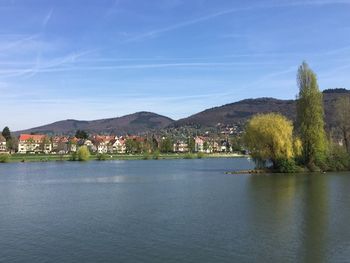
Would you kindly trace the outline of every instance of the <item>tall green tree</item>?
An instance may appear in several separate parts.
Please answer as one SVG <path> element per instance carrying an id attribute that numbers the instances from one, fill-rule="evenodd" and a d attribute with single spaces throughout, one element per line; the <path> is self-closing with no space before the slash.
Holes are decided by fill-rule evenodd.
<path id="1" fill-rule="evenodd" d="M 193 153 L 195 150 L 195 140 L 191 135 L 188 139 L 187 143 L 188 145 L 188 149 L 190 153 Z"/>
<path id="2" fill-rule="evenodd" d="M 6 126 L 3 130 L 2 133 L 3 136 L 6 140 L 7 141 L 11 140 L 11 133 L 9 127 Z"/>
<path id="3" fill-rule="evenodd" d="M 324 126 L 324 117 L 323 96 L 319 89 L 315 73 L 311 70 L 306 62 L 303 62 L 298 71 L 297 80 L 299 91 L 297 103 L 297 122 L 298 130 L 303 147 L 302 156 L 302 161 L 309 166 L 314 165 L 318 166 L 323 162 L 326 156 L 327 146 L 327 141 Z"/>
<path id="4" fill-rule="evenodd" d="M 162 153 L 169 153 L 173 151 L 173 144 L 172 140 L 168 137 L 165 138 L 161 141 L 160 150 Z"/>
<path id="5" fill-rule="evenodd" d="M 141 153 L 142 147 L 141 148 L 141 143 L 133 139 L 127 139 L 125 143 L 126 151 L 127 153 L 132 154 Z"/>

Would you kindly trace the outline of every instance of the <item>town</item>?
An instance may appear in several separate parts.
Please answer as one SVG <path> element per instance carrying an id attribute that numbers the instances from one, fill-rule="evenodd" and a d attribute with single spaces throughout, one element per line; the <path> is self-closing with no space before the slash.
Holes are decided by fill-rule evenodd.
<path id="1" fill-rule="evenodd" d="M 43 134 L 21 134 L 17 137 L 11 136 L 5 139 L 6 133 L 0 136 L 0 153 L 37 154 L 58 154 L 62 155 L 74 153 L 82 146 L 86 146 L 92 154 L 137 154 L 157 152 L 164 153 L 204 153 L 208 154 L 215 153 L 223 153 L 244 152 L 239 143 L 239 137 L 230 136 L 223 136 L 216 138 L 207 135 L 199 136 L 190 136 L 184 140 L 178 140 L 174 139 L 169 136 L 150 135 L 142 136 L 128 135 L 124 136 L 104 135 L 93 134 L 89 135 L 84 131 L 77 131 L 76 136 L 50 136 Z"/>

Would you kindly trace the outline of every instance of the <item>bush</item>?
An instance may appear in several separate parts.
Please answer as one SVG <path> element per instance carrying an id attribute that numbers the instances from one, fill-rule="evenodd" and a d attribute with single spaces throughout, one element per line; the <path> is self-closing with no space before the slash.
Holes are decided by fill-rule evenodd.
<path id="1" fill-rule="evenodd" d="M 283 173 L 294 173 L 301 172 L 302 170 L 302 168 L 296 165 L 295 160 L 293 159 L 278 159 L 276 163 L 276 168 L 278 172 Z"/>
<path id="2" fill-rule="evenodd" d="M 72 152 L 71 157 L 70 155 L 69 161 L 77 161 L 78 157 L 77 159 L 77 153 L 76 152 Z"/>
<path id="3" fill-rule="evenodd" d="M 143 155 L 142 159 L 145 160 L 149 160 L 150 158 L 150 156 L 149 151 L 148 153 L 147 151 L 143 153 Z"/>
<path id="4" fill-rule="evenodd" d="M 90 157 L 90 153 L 89 149 L 85 146 L 83 146 L 79 148 L 77 152 L 77 160 L 80 161 L 88 161 Z"/>
<path id="5" fill-rule="evenodd" d="M 204 153 L 200 152 L 197 153 L 197 158 L 200 159 L 202 159 L 204 157 Z"/>
<path id="6" fill-rule="evenodd" d="M 100 161 L 106 161 L 107 159 L 107 155 L 102 153 L 98 153 L 100 154 L 97 154 L 97 160 Z"/>
<path id="7" fill-rule="evenodd" d="M 313 163 L 310 163 L 306 166 L 309 171 L 312 172 L 321 172 L 323 170 L 327 170 L 329 169 L 325 169 L 325 164 L 321 165 L 323 166 L 323 169 L 322 169 L 318 166 L 312 162 Z"/>
<path id="8" fill-rule="evenodd" d="M 338 145 L 332 145 L 330 148 L 328 155 L 326 159 L 326 166 L 324 170 L 331 171 L 342 171 L 349 170 L 350 168 L 350 157 L 349 155 L 344 148 Z"/>
<path id="9" fill-rule="evenodd" d="M 192 153 L 187 153 L 184 155 L 184 159 L 193 159 L 194 157 Z"/>
<path id="10" fill-rule="evenodd" d="M 157 151 L 154 151 L 153 155 L 153 159 L 156 160 L 158 160 L 160 156 L 160 154 L 159 150 L 155 150 Z"/>
<path id="11" fill-rule="evenodd" d="M 0 163 L 5 163 L 9 162 L 10 158 L 10 155 L 8 154 L 0 154 Z"/>

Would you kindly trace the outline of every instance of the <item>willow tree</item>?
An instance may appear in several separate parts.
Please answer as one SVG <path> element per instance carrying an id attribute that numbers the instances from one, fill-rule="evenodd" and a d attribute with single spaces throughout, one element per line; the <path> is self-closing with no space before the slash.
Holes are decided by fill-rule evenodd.
<path id="1" fill-rule="evenodd" d="M 271 162 L 274 168 L 277 168 L 277 164 L 279 160 L 291 160 L 294 156 L 294 149 L 295 145 L 293 141 L 293 126 L 292 122 L 282 115 L 275 113 L 269 113 L 267 114 L 259 114 L 254 116 L 247 124 L 243 139 L 245 144 L 258 166 L 266 165 L 267 162 Z"/>
<path id="2" fill-rule="evenodd" d="M 319 89 L 317 82 L 317 78 L 315 74 L 304 61 L 298 70 L 297 79 L 299 90 L 297 105 L 297 120 L 298 130 L 303 147 L 302 156 L 302 161 L 307 165 L 319 165 L 324 159 L 326 155 L 327 145 L 327 141 L 324 126 L 324 119 L 323 96 Z"/>

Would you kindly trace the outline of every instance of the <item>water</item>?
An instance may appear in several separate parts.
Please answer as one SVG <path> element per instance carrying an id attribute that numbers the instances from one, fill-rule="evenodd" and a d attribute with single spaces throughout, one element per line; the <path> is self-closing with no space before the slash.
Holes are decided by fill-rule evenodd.
<path id="1" fill-rule="evenodd" d="M 252 163 L 245 159 L 205 159 L 199 160 L 127 161 L 76 163 L 69 162 L 0 164 L 0 262 L 350 262 L 350 173 L 338 173 L 318 176 L 312 175 L 267 176 L 255 175 L 225 175 L 225 171 L 252 168 Z"/>

